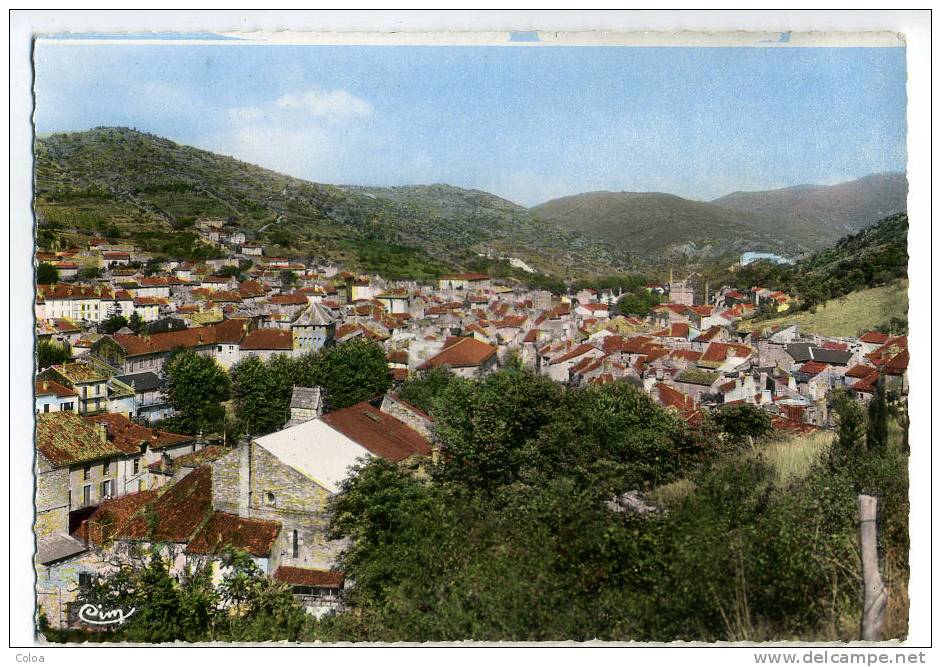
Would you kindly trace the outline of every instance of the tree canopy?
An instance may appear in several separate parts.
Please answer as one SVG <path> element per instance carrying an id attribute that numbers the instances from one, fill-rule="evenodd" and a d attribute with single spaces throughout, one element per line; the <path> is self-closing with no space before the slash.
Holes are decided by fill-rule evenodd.
<path id="1" fill-rule="evenodd" d="M 212 357 L 199 355 L 191 350 L 176 350 L 166 362 L 163 369 L 168 401 L 177 412 L 171 419 L 174 427 L 185 433 L 194 434 L 200 432 L 219 432 L 225 427 L 225 414 L 222 402 L 229 399 L 231 385 L 228 374 Z"/>
<path id="2" fill-rule="evenodd" d="M 36 269 L 36 283 L 40 285 L 57 283 L 59 279 L 59 274 L 57 268 L 47 262 L 41 262 Z"/>

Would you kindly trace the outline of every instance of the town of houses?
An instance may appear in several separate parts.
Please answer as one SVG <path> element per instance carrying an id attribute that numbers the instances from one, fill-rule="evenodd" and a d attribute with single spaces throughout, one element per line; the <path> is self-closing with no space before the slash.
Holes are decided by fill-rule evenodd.
<path id="1" fill-rule="evenodd" d="M 617 314 L 618 292 L 587 289 L 561 296 L 478 274 L 446 275 L 434 282 L 397 281 L 346 272 L 336 264 L 266 256 L 266 248 L 212 220 L 197 223 L 204 239 L 228 251 L 228 258 L 203 262 L 169 261 L 156 264 L 137 249 L 95 238 L 86 248 L 37 253 L 36 260 L 57 267 L 59 283 L 36 286 L 36 337 L 67 349 L 70 361 L 39 369 L 35 378 L 37 587 L 40 608 L 55 628 L 73 624 L 79 584 L 158 543 L 177 568 L 207 559 L 219 562 L 227 547 L 245 549 L 265 573 L 291 587 L 297 599 L 312 613 L 321 614 L 342 604 L 345 577 L 333 567 L 343 544 L 327 539 L 328 505 L 352 465 L 365 456 L 420 463 L 436 455 L 433 418 L 396 396 L 395 386 L 427 369 L 443 368 L 466 378 L 484 377 L 512 361 L 571 387 L 627 381 L 688 422 L 723 405 L 750 403 L 770 413 L 776 430 L 806 432 L 833 427 L 827 394 L 844 386 L 862 403 L 870 399 L 881 377 L 893 391 L 906 392 L 907 338 L 871 332 L 854 339 L 802 333 L 796 325 L 767 330 L 739 326 L 762 308 L 781 313 L 790 307 L 792 296 L 759 287 L 738 290 L 727 287 L 700 296 L 684 281 L 648 286 L 664 298 L 647 318 Z M 326 411 L 319 387 L 294 387 L 290 419 L 280 431 L 232 443 L 212 434 L 186 435 L 161 431 L 159 422 L 174 413 L 163 392 L 162 365 L 180 347 L 211 357 L 226 370 L 248 357 L 298 356 L 362 336 L 383 347 L 396 384 L 386 395 L 340 410 Z M 103 333 L 100 326 L 115 314 L 129 318 L 136 313 L 144 328 Z M 96 279 L 79 279 L 81 266 L 101 269 Z M 241 281 L 223 269 L 249 265 Z"/>

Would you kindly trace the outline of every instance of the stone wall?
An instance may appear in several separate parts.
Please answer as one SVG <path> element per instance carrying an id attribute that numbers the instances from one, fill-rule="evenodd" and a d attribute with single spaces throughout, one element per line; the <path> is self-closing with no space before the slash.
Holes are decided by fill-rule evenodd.
<path id="1" fill-rule="evenodd" d="M 380 410 L 394 417 L 404 423 L 427 439 L 432 440 L 432 421 L 418 411 L 391 394 L 386 394 L 383 399 Z"/>
<path id="2" fill-rule="evenodd" d="M 240 445 L 238 450 L 212 463 L 213 473 L 213 509 L 251 518 L 279 521 L 282 527 L 272 552 L 271 566 L 272 570 L 281 565 L 326 569 L 332 566 L 343 543 L 329 540 L 326 535 L 329 523 L 328 504 L 331 494 L 311 479 L 285 464 L 261 447 L 252 443 Z M 294 559 L 294 531 L 297 531 L 298 556 Z"/>

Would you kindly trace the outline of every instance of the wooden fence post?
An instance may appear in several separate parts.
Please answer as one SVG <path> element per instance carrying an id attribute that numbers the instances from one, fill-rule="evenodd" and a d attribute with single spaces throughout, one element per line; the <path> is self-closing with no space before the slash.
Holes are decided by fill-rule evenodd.
<path id="1" fill-rule="evenodd" d="M 876 524 L 877 510 L 877 498 L 866 495 L 858 495 L 859 527 L 863 582 L 863 611 L 861 621 L 861 639 L 871 641 L 881 641 L 888 594 L 883 585 L 878 563 Z"/>

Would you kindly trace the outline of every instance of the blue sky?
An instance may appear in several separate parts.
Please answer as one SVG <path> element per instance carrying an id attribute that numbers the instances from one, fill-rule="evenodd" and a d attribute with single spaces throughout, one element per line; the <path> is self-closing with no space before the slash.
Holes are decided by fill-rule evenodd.
<path id="1" fill-rule="evenodd" d="M 566 194 L 597 190 L 662 191 L 697 199 L 711 199 L 730 192 L 812 183 L 831 184 L 872 173 L 905 170 L 905 51 L 900 48 L 745 48 L 321 46 L 190 44 L 40 42 L 36 44 L 36 131 L 80 131 L 99 125 L 126 125 L 318 182 L 379 185 L 443 183 L 486 190 L 528 206 Z"/>

